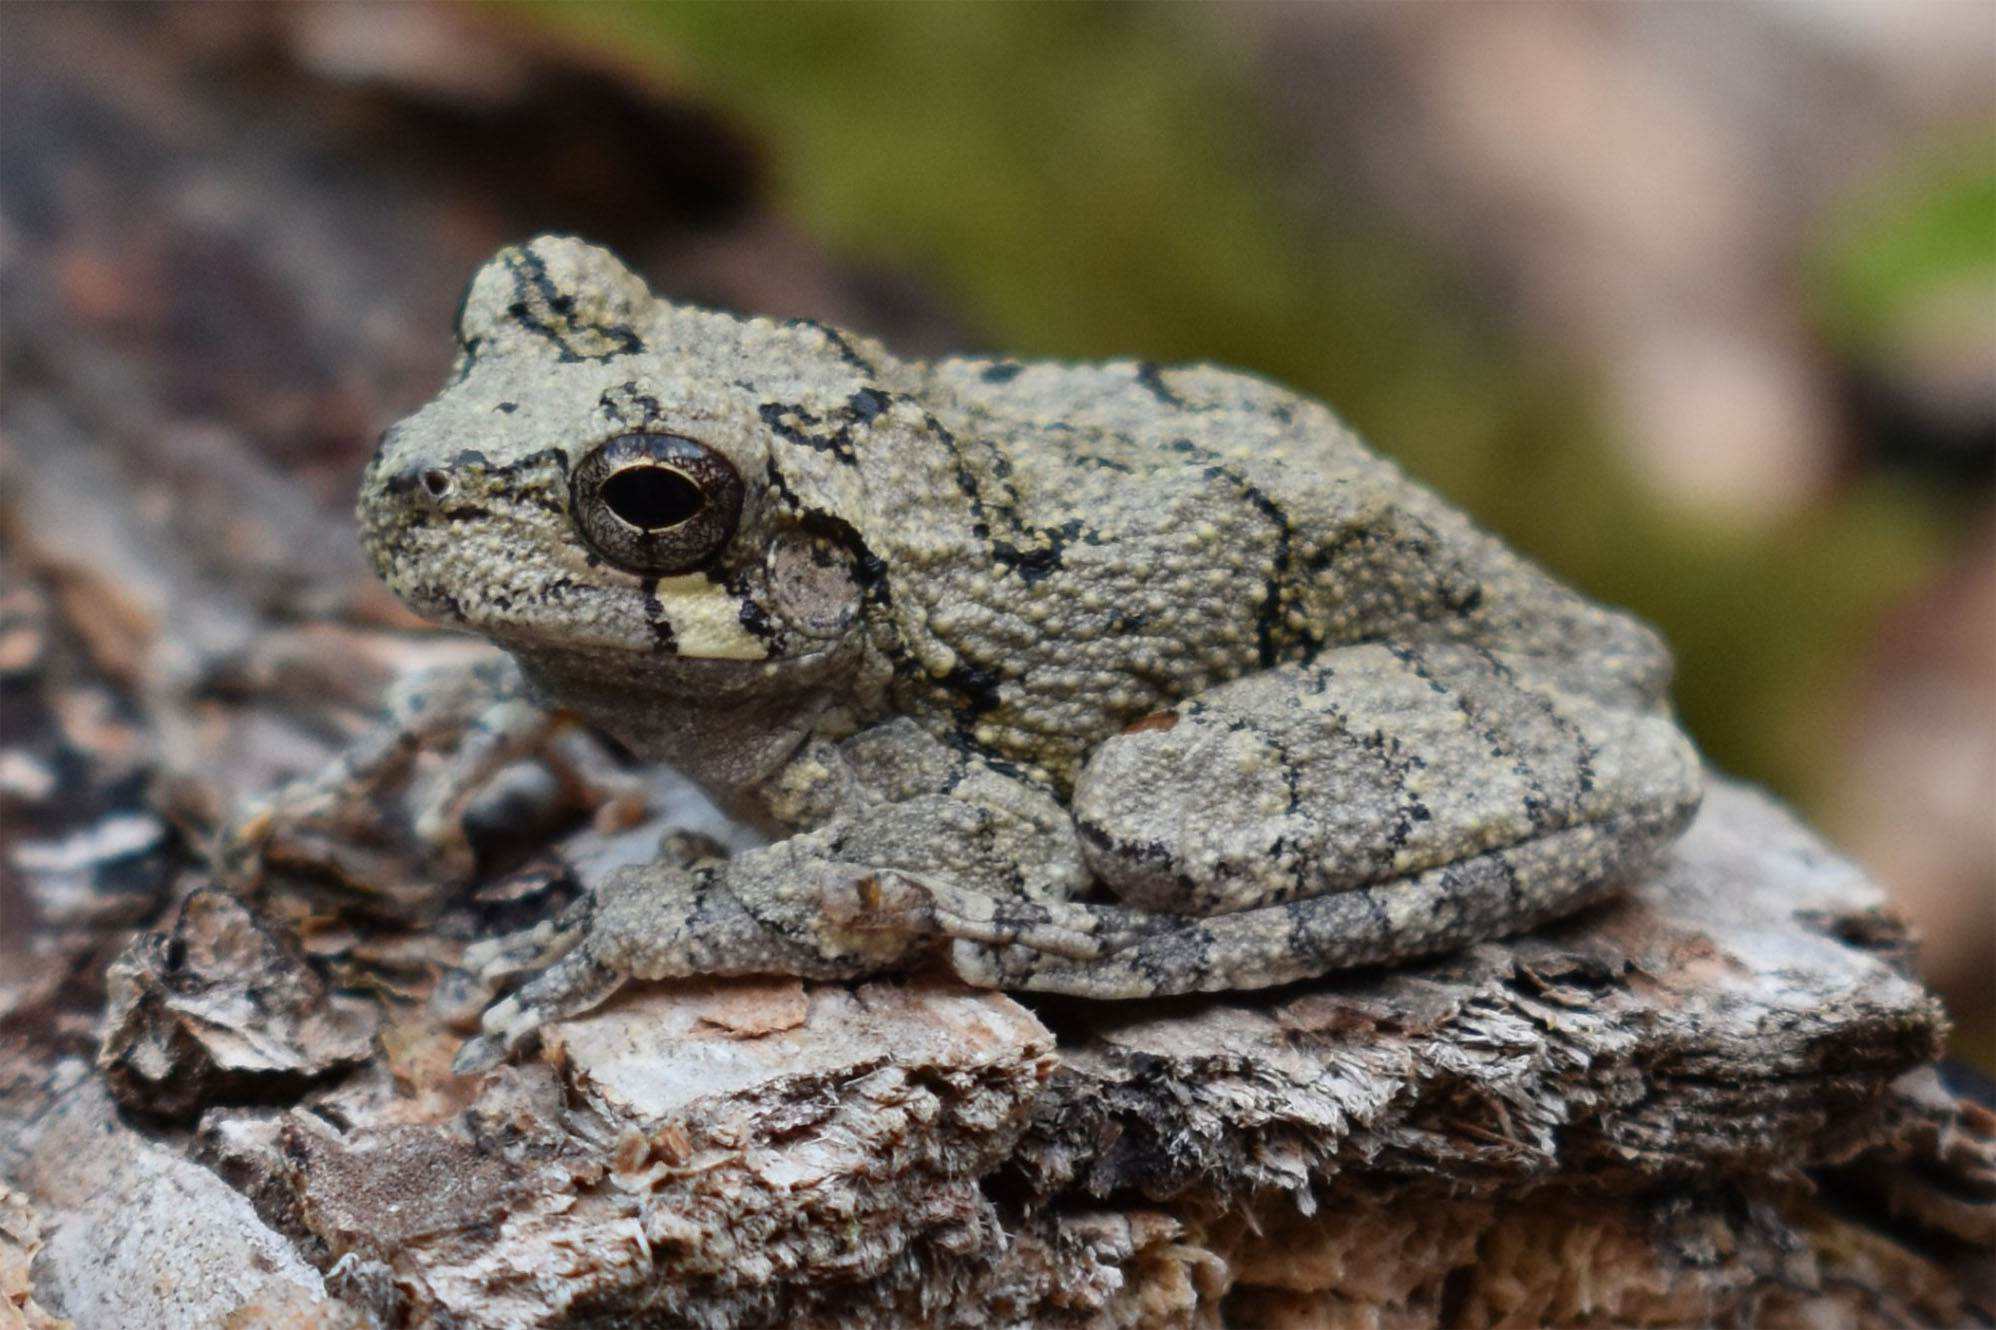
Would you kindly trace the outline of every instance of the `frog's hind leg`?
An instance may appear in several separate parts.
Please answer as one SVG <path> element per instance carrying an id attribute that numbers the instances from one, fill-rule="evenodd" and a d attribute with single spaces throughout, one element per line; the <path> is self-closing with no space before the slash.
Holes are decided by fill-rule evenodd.
<path id="1" fill-rule="evenodd" d="M 1073 814 L 1091 872 L 1127 904 L 1179 920 L 1175 928 L 1143 937 L 1130 955 L 1090 962 L 1087 973 L 1049 959 L 1028 976 L 1013 953 L 995 953 L 1002 983 L 1102 995 L 1258 986 L 1346 967 L 1424 954 L 1526 927 L 1576 908 L 1642 871 L 1690 818 L 1703 787 L 1696 751 L 1661 710 L 1620 705 L 1585 686 L 1585 664 L 1456 642 L 1357 645 L 1232 681 L 1107 740 L 1091 757 L 1074 793 Z"/>
<path id="2" fill-rule="evenodd" d="M 1210 917 L 1152 916 L 1151 927 L 1099 958 L 1080 963 L 1021 946 L 987 947 L 960 941 L 952 949 L 951 968 L 968 982 L 982 986 L 1041 991 L 1098 999 L 1122 999 L 1269 987 L 1359 967 L 1415 959 L 1527 928 L 1574 911 L 1618 888 L 1680 830 L 1680 820 L 1628 814 L 1558 832 L 1388 883 L 1278 903 Z"/>

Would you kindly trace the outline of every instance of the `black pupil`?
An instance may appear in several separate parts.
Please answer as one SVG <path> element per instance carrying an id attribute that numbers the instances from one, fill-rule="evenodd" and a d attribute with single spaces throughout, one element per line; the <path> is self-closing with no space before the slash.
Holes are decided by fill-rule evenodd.
<path id="1" fill-rule="evenodd" d="M 630 525 L 645 530 L 659 530 L 679 525 L 694 516 L 704 504 L 704 494 L 693 482 L 679 472 L 660 467 L 640 466 L 617 472 L 602 484 L 601 499 L 613 514 Z"/>

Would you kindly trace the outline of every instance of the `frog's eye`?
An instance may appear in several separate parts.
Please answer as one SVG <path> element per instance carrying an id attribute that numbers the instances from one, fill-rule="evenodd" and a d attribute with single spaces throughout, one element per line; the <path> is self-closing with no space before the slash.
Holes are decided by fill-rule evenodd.
<path id="1" fill-rule="evenodd" d="M 575 467 L 571 479 L 571 513 L 584 541 L 605 559 L 634 572 L 661 575 L 691 572 L 707 564 L 725 548 L 737 527 L 745 490 L 736 468 L 718 452 L 689 437 L 658 433 L 634 433 L 618 436 L 598 446 Z"/>

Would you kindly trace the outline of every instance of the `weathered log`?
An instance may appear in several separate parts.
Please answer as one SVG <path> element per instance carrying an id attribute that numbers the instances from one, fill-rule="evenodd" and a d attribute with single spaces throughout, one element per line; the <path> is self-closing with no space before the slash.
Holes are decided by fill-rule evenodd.
<path id="1" fill-rule="evenodd" d="M 1877 890 L 1759 794 L 1722 783 L 1667 869 L 1623 900 L 1548 933 L 1485 945 L 1434 964 L 1251 995 L 1154 1003 L 1042 1005 L 922 979 L 841 986 L 774 980 L 652 985 L 550 1032 L 541 1057 L 480 1080 L 452 1079 L 449 1004 L 394 1013 L 371 1065 L 279 1106 L 217 1080 L 193 1135 L 156 1138 L 117 1122 L 100 1080 L 72 1063 L 56 1068 L 39 1116 L 21 1125 L 10 1173 L 37 1203 L 48 1244 L 37 1268 L 49 1301 L 73 1315 L 137 1315 L 131 1268 L 175 1251 L 283 1250 L 283 1297 L 330 1296 L 385 1323 L 564 1327 L 645 1315 L 694 1324 L 1434 1324 L 1961 1323 L 1976 1312 L 1949 1263 L 1823 1204 L 1809 1173 L 1858 1166 L 1932 1175 L 1944 1136 L 1964 1185 L 1939 1237 L 1986 1243 L 1996 1162 L 1990 1119 L 1931 1095 L 1942 1014 L 1911 978 Z M 242 926 L 195 894 L 176 927 L 186 950 Z M 200 1284 L 204 1316 L 224 1297 L 270 1301 L 274 1274 L 249 1286 Z M 267 947 L 241 947 L 245 990 L 291 963 Z M 120 1263 L 98 1259 L 109 1207 L 125 1207 Z"/>

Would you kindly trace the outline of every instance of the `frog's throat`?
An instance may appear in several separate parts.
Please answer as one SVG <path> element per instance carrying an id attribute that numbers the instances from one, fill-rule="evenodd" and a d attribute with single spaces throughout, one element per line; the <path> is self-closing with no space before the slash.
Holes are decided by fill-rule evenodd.
<path id="1" fill-rule="evenodd" d="M 538 698 L 613 736 L 640 758 L 667 763 L 726 803 L 785 763 L 841 693 L 835 674 L 850 667 L 850 652 L 829 652 L 777 662 L 749 663 L 669 657 L 611 656 L 509 647 Z"/>

